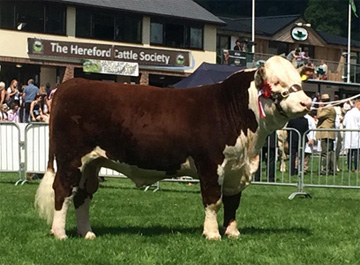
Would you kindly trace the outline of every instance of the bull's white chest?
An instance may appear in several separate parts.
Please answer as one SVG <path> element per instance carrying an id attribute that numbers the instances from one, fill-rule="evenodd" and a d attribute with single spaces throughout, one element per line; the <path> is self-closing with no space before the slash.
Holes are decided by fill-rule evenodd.
<path id="1" fill-rule="evenodd" d="M 223 152 L 225 157 L 221 165 L 218 165 L 218 169 L 217 171 L 219 178 L 219 182 L 223 187 L 223 193 L 226 195 L 233 195 L 238 193 L 247 187 L 251 182 L 251 177 L 256 171 L 258 167 L 258 156 L 255 156 L 251 150 L 253 150 L 252 146 L 253 140 L 252 133 L 249 131 L 247 136 L 242 132 L 238 138 L 234 146 L 226 146 Z"/>

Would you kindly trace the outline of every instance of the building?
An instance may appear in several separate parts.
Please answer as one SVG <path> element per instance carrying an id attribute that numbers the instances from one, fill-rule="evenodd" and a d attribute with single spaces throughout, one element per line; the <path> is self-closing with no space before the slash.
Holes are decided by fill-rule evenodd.
<path id="1" fill-rule="evenodd" d="M 325 60 L 329 69 L 329 79 L 335 81 L 343 81 L 345 66 L 345 59 L 344 55 L 347 51 L 347 39 L 331 34 L 316 31 L 299 15 L 256 17 L 255 22 L 255 56 L 254 60 L 266 59 L 272 55 L 277 54 L 286 56 L 291 51 L 297 48 L 307 52 L 315 66 L 319 65 L 321 60 Z M 235 18 L 219 17 L 228 24 L 218 29 L 217 40 L 218 64 L 223 60 L 223 50 L 232 50 L 237 39 L 247 44 L 251 40 L 252 28 L 252 22 L 251 17 L 243 18 Z M 360 82 L 360 41 L 352 41 L 351 54 L 351 82 Z"/>
<path id="2" fill-rule="evenodd" d="M 216 63 L 216 30 L 218 26 L 225 25 L 223 21 L 191 0 L 148 0 L 136 1 L 130 0 L 112 1 L 84 0 L 68 1 L 64 0 L 44 1 L 2 1 L 0 3 L 0 79 L 8 85 L 13 78 L 18 79 L 21 84 L 25 84 L 29 78 L 34 78 L 37 85 L 49 83 L 52 87 L 66 79 L 74 77 L 84 77 L 93 79 L 167 86 L 173 84 L 191 73 L 203 62 Z"/>

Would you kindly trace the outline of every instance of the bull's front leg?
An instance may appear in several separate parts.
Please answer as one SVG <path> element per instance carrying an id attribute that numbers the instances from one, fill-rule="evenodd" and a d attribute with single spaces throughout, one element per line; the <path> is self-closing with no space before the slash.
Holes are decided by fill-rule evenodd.
<path id="1" fill-rule="evenodd" d="M 200 181 L 201 191 L 203 203 L 205 210 L 205 218 L 203 232 L 203 236 L 210 240 L 221 240 L 221 236 L 219 232 L 219 228 L 217 220 L 217 213 L 220 208 L 221 204 L 221 187 L 218 182 L 218 176 L 216 170 L 216 165 L 207 165 L 201 166 L 197 165 L 198 170 L 200 174 Z"/>
<path id="2" fill-rule="evenodd" d="M 223 225 L 225 230 L 225 235 L 226 235 L 230 238 L 237 238 L 241 235 L 237 227 L 236 216 L 236 212 L 239 206 L 242 192 L 239 193 L 235 195 L 227 196 L 223 195 L 222 200 L 224 207 L 224 221 Z"/>

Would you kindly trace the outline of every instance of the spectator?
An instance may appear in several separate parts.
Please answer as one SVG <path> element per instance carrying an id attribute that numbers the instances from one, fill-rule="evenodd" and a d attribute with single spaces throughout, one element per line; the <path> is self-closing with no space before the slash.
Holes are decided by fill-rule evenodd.
<path id="1" fill-rule="evenodd" d="M 233 48 L 233 50 L 237 50 L 241 51 L 242 49 L 241 44 L 239 40 L 236 40 L 235 45 Z"/>
<path id="2" fill-rule="evenodd" d="M 20 121 L 19 116 L 19 106 L 14 102 L 13 101 L 10 105 L 10 109 L 7 113 L 7 120 L 13 122 L 18 122 Z"/>
<path id="3" fill-rule="evenodd" d="M 46 101 L 47 102 L 48 110 L 49 115 L 51 112 L 51 106 L 52 100 L 57 89 L 58 88 L 56 88 L 52 90 L 49 95 Z"/>
<path id="4" fill-rule="evenodd" d="M 313 101 L 312 107 L 317 107 L 317 105 L 313 103 L 318 103 L 322 100 L 320 98 L 321 96 L 319 92 L 316 92 L 312 97 L 312 103 Z"/>
<path id="5" fill-rule="evenodd" d="M 7 114 L 8 108 L 6 104 L 1 104 L 0 107 L 0 121 L 6 121 L 7 119 Z"/>
<path id="6" fill-rule="evenodd" d="M 344 115 L 350 110 L 352 109 L 353 105 L 352 101 L 350 100 L 346 102 L 345 102 L 343 106 L 343 111 Z"/>
<path id="7" fill-rule="evenodd" d="M 30 112 L 30 106 L 32 102 L 39 93 L 39 89 L 38 87 L 34 85 L 34 81 L 33 79 L 29 79 L 28 82 L 28 86 L 25 87 L 23 93 L 23 98 L 25 106 L 25 117 L 24 122 L 29 122 Z"/>
<path id="8" fill-rule="evenodd" d="M 5 84 L 4 82 L 0 82 L 0 105 L 1 107 L 4 103 L 5 105 L 6 93 L 5 88 Z"/>
<path id="9" fill-rule="evenodd" d="M 321 168 L 320 175 L 335 174 L 334 167 L 335 167 L 334 160 L 334 148 L 335 132 L 326 130 L 316 132 L 316 138 L 320 140 L 321 152 Z M 324 103 L 320 105 L 321 108 L 317 110 L 318 126 L 319 129 L 335 129 L 335 123 L 336 113 L 334 107 L 325 103 L 330 102 L 330 96 L 327 94 L 323 94 L 321 97 L 321 102 Z"/>
<path id="10" fill-rule="evenodd" d="M 300 49 L 299 48 L 292 50 L 286 57 L 294 66 L 298 66 L 297 65 L 296 61 L 300 58 Z"/>
<path id="11" fill-rule="evenodd" d="M 7 90 L 7 98 L 6 102 L 11 109 L 10 105 L 13 103 L 18 104 L 16 105 L 20 106 L 20 94 L 18 88 L 18 81 L 15 79 L 11 81 L 10 85 Z"/>
<path id="12" fill-rule="evenodd" d="M 305 64 L 301 70 L 300 73 L 300 75 L 303 81 L 307 80 L 308 79 L 314 79 L 314 77 L 315 71 L 313 66 L 311 62 L 306 64 Z"/>
<path id="13" fill-rule="evenodd" d="M 343 139 L 343 132 L 339 131 L 337 133 L 336 131 L 335 142 L 335 157 L 336 171 L 338 172 L 340 171 L 339 166 L 340 151 L 341 151 Z M 340 105 L 334 106 L 334 108 L 336 113 L 335 124 L 335 128 L 338 129 L 343 129 L 343 123 L 342 125 L 343 119 L 342 106 Z M 340 99 L 338 95 L 335 95 L 334 98 L 335 101 L 338 101 Z"/>
<path id="14" fill-rule="evenodd" d="M 45 95 L 37 95 L 34 101 L 31 102 L 30 109 L 31 121 L 34 122 L 38 121 L 39 122 L 48 122 L 48 115 L 43 111 L 44 109 L 44 99 Z"/>
<path id="15" fill-rule="evenodd" d="M 316 139 L 315 135 L 315 131 L 311 131 L 315 129 L 316 129 L 317 125 L 315 124 L 317 123 L 316 119 L 316 112 L 317 111 L 313 110 L 309 112 L 311 113 L 306 114 L 305 117 L 308 121 L 309 132 L 307 135 L 308 142 L 306 143 L 304 153 L 304 173 L 307 173 L 309 167 L 309 163 L 311 155 L 313 151 L 314 146 Z"/>
<path id="16" fill-rule="evenodd" d="M 316 71 L 318 79 L 323 80 L 327 80 L 328 71 L 328 67 L 323 59 L 322 61 L 321 59 L 321 62 L 319 66 L 317 67 Z"/>
<path id="17" fill-rule="evenodd" d="M 298 68 L 304 65 L 309 63 L 310 57 L 308 55 L 308 51 L 306 50 L 299 52 L 299 56 L 300 55 L 298 59 L 297 60 L 297 66 Z"/>
<path id="18" fill-rule="evenodd" d="M 344 148 L 348 150 L 347 156 L 348 166 L 349 171 L 353 170 L 352 169 L 352 157 L 354 157 L 354 171 L 358 171 L 358 151 L 360 147 L 360 141 L 359 132 L 355 131 L 351 132 L 346 131 L 344 137 Z M 343 124 L 346 129 L 356 130 L 360 130 L 360 99 L 359 99 L 355 101 L 355 103 L 354 108 L 347 112 L 344 118 Z"/>
<path id="19" fill-rule="evenodd" d="M 303 116 L 302 117 L 298 117 L 290 120 L 289 121 L 287 125 L 287 128 L 291 128 L 297 130 L 300 134 L 300 135 L 295 131 L 291 130 L 288 132 L 288 136 L 290 164 L 290 174 L 293 175 L 298 175 L 299 171 L 297 170 L 302 167 L 302 163 L 301 158 L 300 156 L 301 152 L 299 154 L 299 148 L 300 146 L 300 151 L 303 145 L 302 140 L 305 133 L 309 128 L 308 120 Z M 305 142 L 307 142 L 307 135 L 305 138 Z"/>
<path id="20" fill-rule="evenodd" d="M 50 83 L 46 83 L 45 88 L 47 98 L 48 96 L 49 98 L 50 91 L 51 93 L 51 88 Z"/>
<path id="21" fill-rule="evenodd" d="M 25 86 L 26 85 L 21 85 L 20 87 L 19 85 L 20 98 L 19 102 L 20 106 L 19 116 L 20 120 L 20 122 L 25 122 L 25 106 L 23 97 L 23 93 Z"/>

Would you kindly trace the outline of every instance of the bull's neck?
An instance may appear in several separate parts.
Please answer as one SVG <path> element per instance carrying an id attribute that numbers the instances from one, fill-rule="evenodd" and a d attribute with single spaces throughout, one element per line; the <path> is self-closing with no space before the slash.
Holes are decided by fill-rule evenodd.
<path id="1" fill-rule="evenodd" d="M 249 97 L 250 101 L 249 103 L 249 107 L 255 114 L 258 125 L 257 129 L 253 136 L 253 142 L 251 149 L 251 153 L 254 155 L 258 154 L 261 149 L 265 143 L 267 136 L 275 131 L 284 127 L 287 121 L 285 117 L 278 113 L 274 104 L 270 104 L 271 108 L 267 108 L 267 112 L 265 117 L 260 117 L 260 113 L 258 101 L 259 100 L 258 95 L 258 91 L 253 82 L 252 81 L 249 91 Z M 270 102 L 270 99 L 260 99 L 264 105 L 265 101 Z"/>

